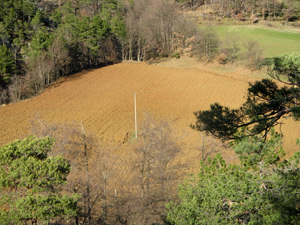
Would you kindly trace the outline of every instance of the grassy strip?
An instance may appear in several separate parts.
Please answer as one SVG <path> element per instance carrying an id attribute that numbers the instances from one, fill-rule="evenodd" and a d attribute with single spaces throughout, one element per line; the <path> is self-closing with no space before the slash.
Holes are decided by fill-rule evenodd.
<path id="1" fill-rule="evenodd" d="M 285 53 L 290 54 L 294 52 L 300 52 L 300 30 L 282 30 L 271 28 L 252 25 L 240 25 L 238 26 L 217 26 L 216 28 L 219 35 L 223 41 L 230 32 L 234 32 L 239 35 L 240 35 L 242 43 L 248 40 L 257 40 L 259 43 L 261 48 L 264 49 L 264 53 L 265 57 L 272 57 L 276 55 Z M 245 51 L 244 45 L 241 45 L 241 51 Z"/>

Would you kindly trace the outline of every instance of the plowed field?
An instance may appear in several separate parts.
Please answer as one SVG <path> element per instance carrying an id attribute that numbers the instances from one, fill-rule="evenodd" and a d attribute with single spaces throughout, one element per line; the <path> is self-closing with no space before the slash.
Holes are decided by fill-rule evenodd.
<path id="1" fill-rule="evenodd" d="M 139 123 L 144 119 L 144 111 L 161 118 L 177 119 L 175 127 L 190 134 L 184 141 L 187 143 L 187 149 L 192 149 L 199 142 L 197 133 L 189 128 L 189 124 L 195 123 L 194 111 L 208 109 L 210 104 L 217 102 L 232 107 L 238 107 L 243 102 L 250 77 L 227 74 L 218 75 L 196 68 L 187 69 L 163 67 L 138 63 L 122 63 L 76 74 L 52 86 L 36 97 L 19 103 L 0 107 L 0 145 L 30 134 L 30 120 L 36 113 L 42 118 L 50 122 L 79 122 L 84 121 L 85 128 L 107 140 L 120 143 L 126 142 L 126 137 L 134 132 L 134 92 L 137 92 L 137 111 Z M 285 120 L 282 129 L 285 136 L 284 146 L 289 156 L 296 149 L 295 142 L 296 138 L 300 137 L 299 124 L 291 120 Z"/>

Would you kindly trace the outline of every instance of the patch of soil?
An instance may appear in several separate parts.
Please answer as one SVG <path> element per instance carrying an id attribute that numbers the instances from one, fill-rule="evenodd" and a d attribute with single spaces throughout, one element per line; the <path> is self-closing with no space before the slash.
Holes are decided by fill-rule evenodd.
<path id="1" fill-rule="evenodd" d="M 30 120 L 36 113 L 42 118 L 51 122 L 64 122 L 68 123 L 84 121 L 85 128 L 107 141 L 122 144 L 128 135 L 134 133 L 134 93 L 137 92 L 137 105 L 138 125 L 143 120 L 145 111 L 160 118 L 169 118 L 176 121 L 175 127 L 181 132 L 189 135 L 181 141 L 186 142 L 184 156 L 187 161 L 192 160 L 198 165 L 200 159 L 195 148 L 201 144 L 199 133 L 190 129 L 189 125 L 195 122 L 194 111 L 209 109 L 210 104 L 217 102 L 232 108 L 237 108 L 242 104 L 248 85 L 247 81 L 257 79 L 233 73 L 218 74 L 210 71 L 206 67 L 202 68 L 196 61 L 189 62 L 184 57 L 179 60 L 173 59 L 168 62 L 161 63 L 160 66 L 149 65 L 142 63 L 126 62 L 80 73 L 64 80 L 64 82 L 52 86 L 36 97 L 23 102 L 0 107 L 0 144 L 4 144 L 10 141 L 24 137 L 30 133 Z M 300 135 L 297 125 L 293 120 L 284 120 L 280 130 L 285 134 L 284 145 L 289 157 L 296 149 L 295 141 Z"/>

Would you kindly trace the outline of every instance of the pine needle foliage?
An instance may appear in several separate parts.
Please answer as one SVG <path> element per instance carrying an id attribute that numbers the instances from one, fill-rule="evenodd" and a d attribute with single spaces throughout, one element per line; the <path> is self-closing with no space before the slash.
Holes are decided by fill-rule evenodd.
<path id="1" fill-rule="evenodd" d="M 66 183 L 66 179 L 70 171 L 70 165 L 68 161 L 60 156 L 56 157 L 48 157 L 48 154 L 51 150 L 54 140 L 48 137 L 42 138 L 37 138 L 33 135 L 23 140 L 19 140 L 0 147 L 0 186 L 1 190 L 0 199 L 0 224 L 13 224 L 26 223 L 26 221 L 50 221 L 59 217 L 65 218 L 74 216 L 78 213 L 76 207 L 79 196 L 75 195 L 70 196 L 60 193 L 59 188 Z"/>

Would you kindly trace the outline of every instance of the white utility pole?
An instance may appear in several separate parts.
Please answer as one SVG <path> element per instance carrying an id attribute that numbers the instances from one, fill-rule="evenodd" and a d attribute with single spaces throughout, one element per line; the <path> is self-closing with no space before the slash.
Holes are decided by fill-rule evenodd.
<path id="1" fill-rule="evenodd" d="M 135 109 L 135 138 L 137 138 L 137 112 L 136 97 L 137 93 L 134 93 L 134 97 Z"/>

